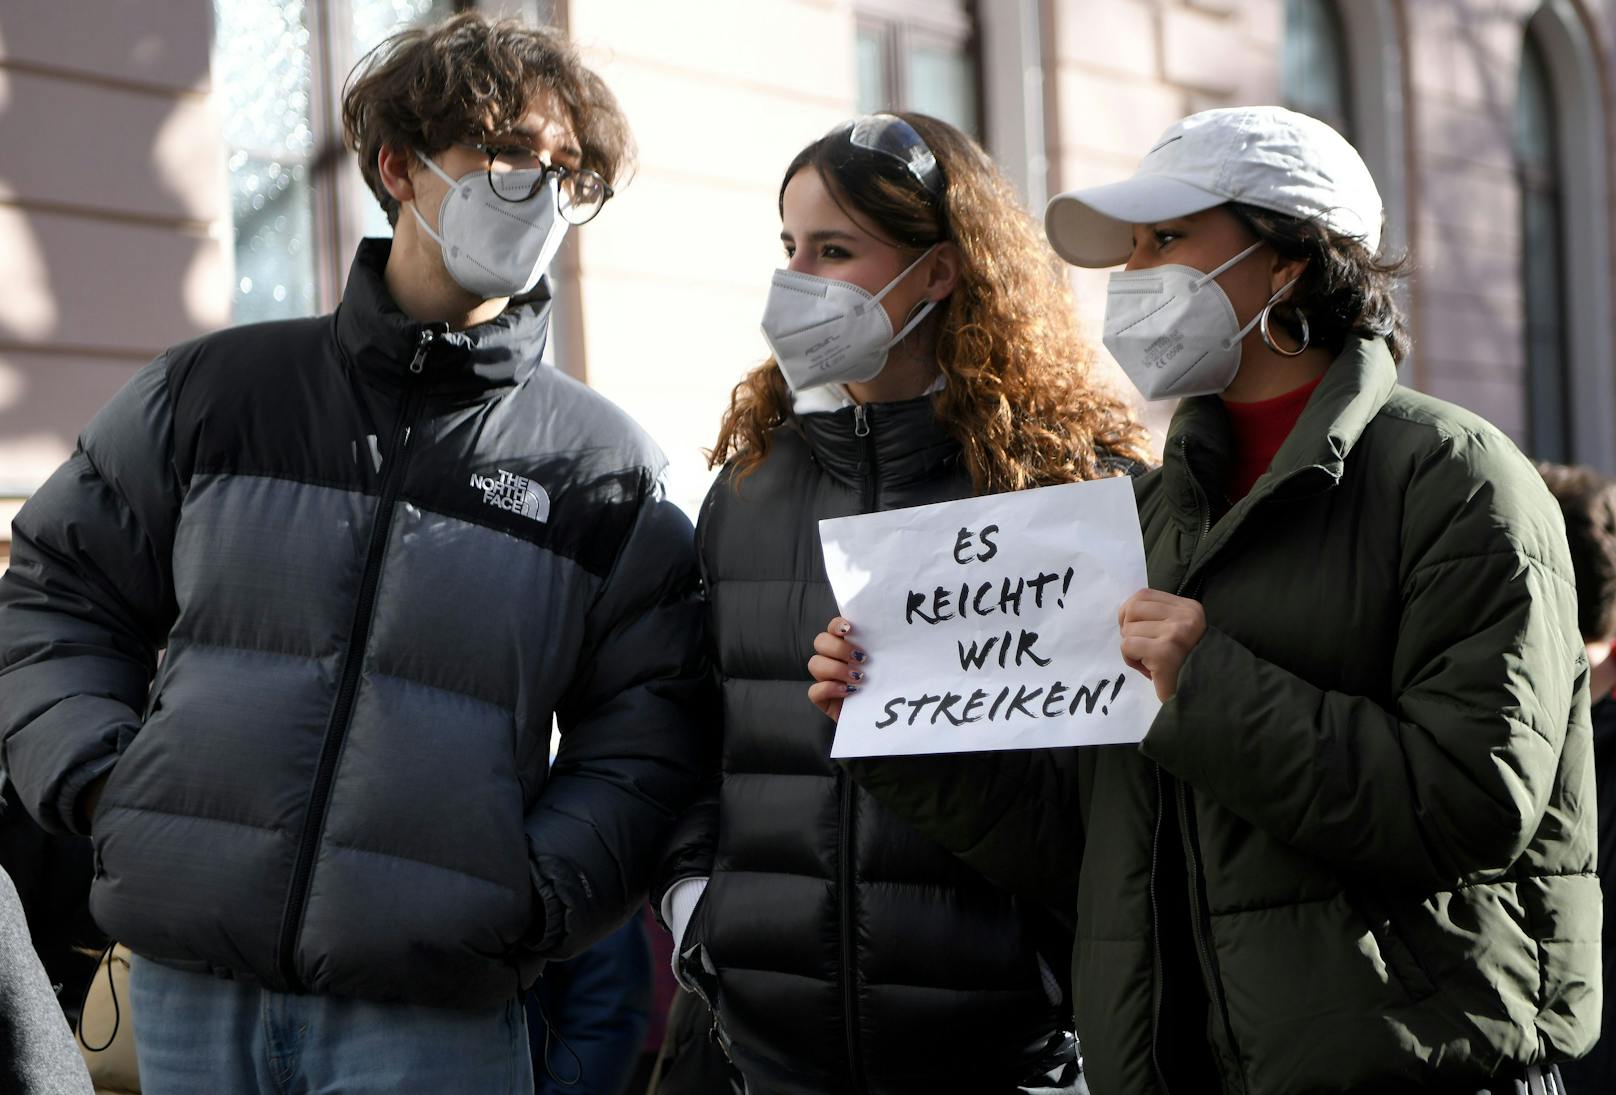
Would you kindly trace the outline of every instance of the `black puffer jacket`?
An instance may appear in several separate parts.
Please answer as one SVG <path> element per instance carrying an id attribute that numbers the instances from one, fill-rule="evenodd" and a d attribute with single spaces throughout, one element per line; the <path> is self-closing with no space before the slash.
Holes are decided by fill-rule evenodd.
<path id="1" fill-rule="evenodd" d="M 957 450 L 925 399 L 801 416 L 775 432 L 769 457 L 736 491 L 727 472 L 709 493 L 697 531 L 723 698 L 723 763 L 717 801 L 687 818 L 663 876 L 664 887 L 683 877 L 711 876 L 683 940 L 695 970 L 710 959 L 720 1021 L 751 1091 L 772 1095 L 925 1092 L 1009 1093 L 1036 1072 L 1052 1037 L 1069 1026 L 1059 984 L 1046 985 L 1037 955 L 1059 970 L 1071 940 L 1049 915 L 995 887 L 875 802 L 828 758 L 835 725 L 808 703 L 806 662 L 814 636 L 837 609 L 823 566 L 817 523 L 821 519 L 969 497 L 972 487 Z"/>
<path id="2" fill-rule="evenodd" d="M 336 316 L 237 328 L 173 349 L 139 374 L 84 431 L 78 450 L 17 516 L 13 565 L 0 583 L 0 727 L 7 766 L 26 806 L 50 830 L 78 829 L 74 807 L 90 780 L 112 771 L 92 826 L 97 870 L 90 904 L 99 924 L 143 956 L 176 967 L 242 978 L 276 989 L 473 1007 L 510 998 L 548 958 L 572 955 L 612 929 L 641 901 L 667 828 L 696 792 L 701 769 L 693 743 L 706 689 L 690 522 L 660 494 L 661 454 L 608 402 L 540 363 L 547 302 L 516 303 L 494 320 L 461 333 L 412 322 L 395 308 L 383 282 L 388 243 L 366 241 Z M 564 736 L 553 772 L 546 774 L 552 712 Z"/>

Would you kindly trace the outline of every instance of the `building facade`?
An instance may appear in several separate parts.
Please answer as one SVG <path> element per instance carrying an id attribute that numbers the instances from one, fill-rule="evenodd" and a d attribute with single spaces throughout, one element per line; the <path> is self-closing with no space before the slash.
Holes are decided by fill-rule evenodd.
<path id="1" fill-rule="evenodd" d="M 1613 67 L 1616 62 L 1616 0 L 706 0 L 698 6 L 635 0 L 0 0 L 0 453 L 0 555 L 13 510 L 70 452 L 79 429 L 134 370 L 168 344 L 232 323 L 332 308 L 357 239 L 387 228 L 341 144 L 336 112 L 344 75 L 364 50 L 407 22 L 470 7 L 563 25 L 618 94 L 639 139 L 638 171 L 597 220 L 572 234 L 555 268 L 554 363 L 615 399 L 646 426 L 671 456 L 671 493 L 692 512 L 711 478 L 703 457 L 734 383 L 767 353 L 757 328 L 771 271 L 782 263 L 776 206 L 781 171 L 801 146 L 853 112 L 902 107 L 934 112 L 976 133 L 1037 210 L 1056 191 L 1124 176 L 1172 120 L 1203 107 L 1279 101 L 1324 118 L 1348 134 L 1370 163 L 1388 207 L 1388 246 L 1412 252 L 1406 298 L 1415 342 L 1403 381 L 1483 413 L 1534 455 L 1616 469 L 1616 319 L 1612 305 Z M 1097 337 L 1104 298 L 1104 272 L 1073 272 L 1080 308 Z"/>

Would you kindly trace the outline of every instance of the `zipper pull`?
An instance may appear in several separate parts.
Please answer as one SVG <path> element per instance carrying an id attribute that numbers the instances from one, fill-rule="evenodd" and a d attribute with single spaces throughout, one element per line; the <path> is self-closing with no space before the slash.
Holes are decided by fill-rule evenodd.
<path id="1" fill-rule="evenodd" d="M 867 416 L 867 409 L 865 404 L 855 404 L 855 436 L 861 438 L 868 436 L 870 432 Z"/>
<path id="2" fill-rule="evenodd" d="M 423 329 L 418 336 L 418 344 L 414 355 L 408 367 L 410 373 L 417 375 L 422 373 L 424 366 L 424 359 L 429 348 L 436 337 L 436 332 L 430 329 Z"/>

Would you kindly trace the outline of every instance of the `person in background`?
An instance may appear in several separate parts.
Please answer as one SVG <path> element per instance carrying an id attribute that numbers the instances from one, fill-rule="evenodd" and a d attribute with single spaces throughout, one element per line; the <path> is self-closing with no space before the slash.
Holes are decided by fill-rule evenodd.
<path id="1" fill-rule="evenodd" d="M 89 914 L 89 895 L 93 872 L 92 843 L 84 836 L 47 833 L 19 803 L 4 769 L 0 767 L 0 869 L 9 874 L 25 914 L 33 944 L 70 1025 L 77 1023 L 83 999 L 97 968 L 96 957 L 109 943 Z"/>
<path id="2" fill-rule="evenodd" d="M 1396 384 L 1407 343 L 1392 265 L 1377 258 L 1384 211 L 1369 171 L 1351 144 L 1322 122 L 1274 106 L 1198 112 L 1163 133 L 1131 179 L 1057 197 L 1045 215 L 1050 242 L 1068 261 L 1111 273 L 1104 342 L 1144 396 L 1179 399 L 1160 467 L 1135 481 L 1150 585 L 1118 607 L 1122 659 L 1152 681 L 1163 706 L 1140 745 L 950 758 L 882 758 L 848 762 L 859 783 L 889 807 L 1002 885 L 1076 910 L 1076 1022 L 1093 1088 L 1108 1095 L 1302 1095 L 1313 1092 L 1558 1092 L 1555 1064 L 1586 1052 L 1598 1033 L 1600 924 L 1586 659 L 1561 515 L 1533 467 L 1500 431 L 1472 414 Z M 833 713 L 859 663 L 850 622 L 836 618 L 814 642 L 812 700 Z"/>
<path id="3" fill-rule="evenodd" d="M 92 1089 L 88 1070 L 73 1041 L 73 1033 L 63 1015 L 30 938 L 23 909 L 10 876 L 0 868 L 0 1090 L 12 1095 L 91 1095 Z"/>
<path id="4" fill-rule="evenodd" d="M 670 826 L 699 788 L 708 675 L 691 524 L 663 493 L 664 458 L 644 432 L 607 400 L 541 363 L 550 306 L 544 271 L 565 233 L 600 213 L 631 156 L 628 126 L 611 93 L 556 33 L 468 13 L 392 37 L 363 61 L 342 98 L 346 136 L 395 233 L 361 242 L 336 314 L 225 330 L 170 349 L 138 373 L 84 430 L 75 453 L 21 509 L 0 596 L 0 742 L 19 799 L 48 831 L 92 836 L 94 919 L 136 954 L 130 973 L 141 1081 L 145 1092 L 505 1091 L 533 1086 L 521 994 L 548 961 L 581 953 L 638 909 Z M 552 716 L 562 735 L 554 768 L 547 764 Z"/>
<path id="5" fill-rule="evenodd" d="M 1598 870 L 1604 905 L 1602 956 L 1604 1000 L 1601 1038 L 1585 1057 L 1561 1065 L 1561 1071 L 1571 1093 L 1616 1091 L 1616 951 L 1616 657 L 1612 657 L 1616 636 L 1616 481 L 1589 468 L 1540 463 L 1539 470 L 1562 510 L 1577 588 L 1578 624 L 1590 665 L 1591 714 L 1598 821 Z"/>
<path id="6" fill-rule="evenodd" d="M 661 910 L 675 937 L 679 976 L 716 1009 L 718 1033 L 751 1090 L 771 1095 L 1077 1091 L 1081 1082 L 1062 978 L 1053 972 L 1070 949 L 1066 912 L 1015 899 L 860 791 L 828 757 L 833 723 L 801 704 L 801 649 L 833 606 L 819 547 L 818 520 L 1124 473 L 1144 458 L 1143 432 L 1120 401 L 1091 377 L 1094 349 L 1077 331 L 1067 279 L 1011 187 L 980 147 L 955 128 L 922 114 L 859 116 L 806 146 L 784 171 L 779 200 L 785 268 L 774 273 L 761 327 L 774 355 L 738 383 L 712 455 L 724 468 L 703 504 L 697 541 L 709 603 L 709 633 L 723 689 L 722 762 L 716 793 L 686 820 L 668 855 Z"/>

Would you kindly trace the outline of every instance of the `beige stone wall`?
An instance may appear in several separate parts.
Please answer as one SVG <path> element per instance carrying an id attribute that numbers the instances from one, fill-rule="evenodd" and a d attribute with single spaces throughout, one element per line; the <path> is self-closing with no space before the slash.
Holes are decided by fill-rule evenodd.
<path id="1" fill-rule="evenodd" d="M 228 323 L 231 273 L 222 151 L 208 92 L 210 5 L 207 0 L 147 0 L 88 4 L 50 0 L 11 0 L 0 7 L 0 286 L 0 485 L 0 498 L 37 486 L 70 452 L 80 427 L 138 367 L 168 345 Z"/>
<path id="2" fill-rule="evenodd" d="M 1466 404 L 1520 439 L 1526 427 L 1523 399 L 1524 367 L 1521 348 L 1520 212 L 1513 153 L 1514 106 L 1524 18 L 1532 5 L 1500 4 L 1477 12 L 1459 13 L 1444 4 L 1414 4 L 1408 9 L 1411 55 L 1410 75 L 1416 104 L 1414 182 L 1421 200 L 1413 238 L 1421 295 L 1421 378 L 1432 393 Z"/>
<path id="3" fill-rule="evenodd" d="M 712 443 L 732 386 L 768 353 L 758 328 L 771 273 L 783 263 L 776 203 L 782 172 L 799 149 L 852 111 L 855 79 L 852 67 L 853 17 L 849 0 L 709 0 L 696 9 L 659 0 L 592 0 L 570 4 L 569 31 L 619 97 L 640 143 L 637 177 L 577 238 L 588 382 L 628 410 L 662 444 L 672 463 L 671 495 L 693 514 L 711 479 L 700 452 Z"/>

